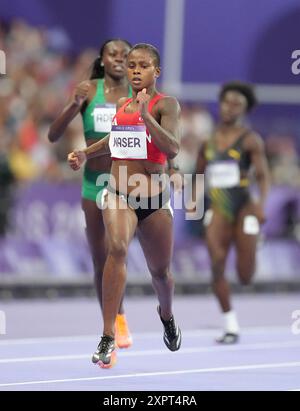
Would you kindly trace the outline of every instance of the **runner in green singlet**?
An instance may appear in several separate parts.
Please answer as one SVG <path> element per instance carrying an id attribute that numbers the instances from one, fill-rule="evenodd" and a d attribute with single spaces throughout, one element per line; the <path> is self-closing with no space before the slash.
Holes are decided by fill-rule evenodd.
<path id="1" fill-rule="evenodd" d="M 85 139 L 88 147 L 107 135 L 111 128 L 111 120 L 115 113 L 117 101 L 122 97 L 132 97 L 132 91 L 127 80 L 125 67 L 127 55 L 131 47 L 127 41 L 119 39 L 107 40 L 101 47 L 99 55 L 94 63 L 90 79 L 81 83 L 75 88 L 71 100 L 63 111 L 53 123 L 50 128 L 48 137 L 51 142 L 57 141 L 64 133 L 70 122 L 81 112 Z M 103 269 L 106 258 L 105 235 L 102 212 L 97 205 L 96 201 L 104 187 L 96 184 L 98 178 L 101 174 L 110 172 L 111 164 L 111 159 L 109 155 L 89 160 L 85 166 L 82 185 L 82 207 L 85 215 L 86 225 L 86 232 L 94 265 L 95 283 L 98 299 L 102 308 L 102 301 L 102 283 Z M 120 348 L 126 348 L 132 345 L 132 338 L 129 331 L 124 311 L 122 299 L 116 321 L 116 342 Z"/>

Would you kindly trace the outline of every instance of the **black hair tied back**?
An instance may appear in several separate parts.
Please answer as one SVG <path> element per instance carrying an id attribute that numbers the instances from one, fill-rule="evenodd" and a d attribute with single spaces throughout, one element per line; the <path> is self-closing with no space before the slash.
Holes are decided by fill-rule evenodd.
<path id="1" fill-rule="evenodd" d="M 96 79 L 100 79 L 104 78 L 104 66 L 100 63 L 102 63 L 102 60 L 100 56 L 98 56 L 95 60 L 92 67 L 92 72 L 90 78 L 90 80 Z"/>

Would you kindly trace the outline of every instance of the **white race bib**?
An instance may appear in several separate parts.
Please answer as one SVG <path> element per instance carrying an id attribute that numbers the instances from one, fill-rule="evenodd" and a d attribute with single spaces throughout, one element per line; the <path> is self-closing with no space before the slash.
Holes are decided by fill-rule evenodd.
<path id="1" fill-rule="evenodd" d="M 110 134 L 109 145 L 112 157 L 123 159 L 129 158 L 130 159 L 147 159 L 147 141 L 148 137 L 146 133 L 146 127 L 143 125 L 130 125 L 126 126 L 118 125 L 113 125 Z"/>
<path id="2" fill-rule="evenodd" d="M 207 227 L 210 225 L 213 217 L 213 211 L 212 209 L 208 209 L 205 213 L 203 221 L 204 226 Z"/>
<path id="3" fill-rule="evenodd" d="M 244 217 L 243 224 L 243 231 L 245 234 L 252 235 L 258 235 L 260 231 L 260 226 L 257 217 L 253 215 L 248 215 Z"/>
<path id="4" fill-rule="evenodd" d="M 219 161 L 208 165 L 206 172 L 206 177 L 210 188 L 231 188 L 239 185 L 240 181 L 240 171 L 238 163 L 235 161 L 230 160 L 228 161 Z"/>
<path id="5" fill-rule="evenodd" d="M 96 105 L 91 115 L 93 116 L 94 120 L 94 131 L 97 132 L 110 133 L 111 129 L 112 120 L 116 113 L 116 106 L 112 104 L 105 104 L 103 105 Z"/>

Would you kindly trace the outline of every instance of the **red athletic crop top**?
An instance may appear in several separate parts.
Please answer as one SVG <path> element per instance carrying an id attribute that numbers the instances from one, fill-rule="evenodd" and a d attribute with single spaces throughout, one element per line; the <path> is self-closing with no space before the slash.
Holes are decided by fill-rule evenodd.
<path id="1" fill-rule="evenodd" d="M 134 100 L 130 97 L 118 111 L 112 121 L 112 129 L 109 143 L 111 151 L 112 160 L 119 160 L 123 159 L 130 160 L 145 159 L 151 162 L 162 164 L 165 164 L 167 157 L 165 154 L 158 149 L 145 126 L 144 122 L 139 111 L 131 113 L 126 113 L 125 108 Z M 165 96 L 161 94 L 156 94 L 150 101 L 148 107 L 149 114 L 151 113 L 155 103 Z"/>

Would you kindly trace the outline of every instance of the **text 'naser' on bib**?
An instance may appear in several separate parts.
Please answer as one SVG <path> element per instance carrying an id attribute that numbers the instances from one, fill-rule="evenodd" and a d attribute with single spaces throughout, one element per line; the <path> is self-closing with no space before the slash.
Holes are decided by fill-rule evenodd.
<path id="1" fill-rule="evenodd" d="M 94 119 L 94 128 L 95 132 L 98 132 L 109 133 L 111 129 L 112 120 L 116 113 L 116 106 L 113 104 L 105 104 L 101 105 L 96 105 L 93 111 L 92 115 Z"/>
<path id="2" fill-rule="evenodd" d="M 145 125 L 113 125 L 110 134 L 109 145 L 112 157 L 123 159 L 147 159 L 147 139 L 151 141 L 151 137 L 147 136 L 146 129 Z"/>
<path id="3" fill-rule="evenodd" d="M 226 161 L 217 161 L 208 165 L 205 172 L 206 173 L 206 177 L 209 187 L 214 188 L 230 188 L 234 187 L 239 186 L 240 182 L 240 171 L 238 162 L 231 160 Z"/>

